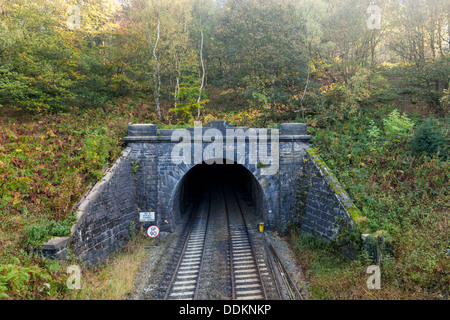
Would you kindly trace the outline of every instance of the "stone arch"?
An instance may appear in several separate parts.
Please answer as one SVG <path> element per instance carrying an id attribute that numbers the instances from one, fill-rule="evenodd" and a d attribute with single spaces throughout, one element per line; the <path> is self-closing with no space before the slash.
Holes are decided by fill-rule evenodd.
<path id="1" fill-rule="evenodd" d="M 206 164 L 205 161 L 189 165 L 184 168 L 183 173 L 174 186 L 174 191 L 169 202 L 169 215 L 173 229 L 181 220 L 183 215 L 188 208 L 188 204 L 184 202 L 184 197 L 187 191 L 184 187 L 189 186 L 189 180 L 203 168 L 207 168 L 210 166 L 229 166 L 224 168 L 233 170 L 237 170 L 246 176 L 242 180 L 246 181 L 245 187 L 245 191 L 250 195 L 252 203 L 255 207 L 256 214 L 260 217 L 262 221 L 266 221 L 268 217 L 268 213 L 271 209 L 267 197 L 266 193 L 258 175 L 256 166 L 252 165 L 238 163 L 229 159 L 227 164 L 227 159 L 222 157 L 222 164 Z M 209 161 L 219 160 L 210 158 Z M 217 167 L 219 171 L 221 169 Z"/>

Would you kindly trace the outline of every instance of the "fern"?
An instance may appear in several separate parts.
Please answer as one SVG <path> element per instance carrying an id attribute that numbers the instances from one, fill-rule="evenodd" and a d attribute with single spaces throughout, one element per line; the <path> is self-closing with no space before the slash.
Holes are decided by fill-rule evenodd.
<path id="1" fill-rule="evenodd" d="M 4 276 L 0 276 L 0 299 L 8 298 L 10 296 L 4 292 L 8 290 L 7 285 L 7 283 Z"/>
<path id="2" fill-rule="evenodd" d="M 6 265 L 0 266 L 0 274 L 4 274 L 0 278 L 0 292 L 3 292 L 3 296 L 7 294 L 3 291 L 11 290 L 11 292 L 19 294 L 20 292 L 25 290 L 30 279 L 30 269 L 12 264 L 8 264 Z"/>
<path id="3" fill-rule="evenodd" d="M 389 114 L 387 119 L 382 119 L 385 127 L 385 132 L 389 142 L 397 142 L 411 137 L 414 124 L 405 114 L 401 115 L 396 109 Z"/>

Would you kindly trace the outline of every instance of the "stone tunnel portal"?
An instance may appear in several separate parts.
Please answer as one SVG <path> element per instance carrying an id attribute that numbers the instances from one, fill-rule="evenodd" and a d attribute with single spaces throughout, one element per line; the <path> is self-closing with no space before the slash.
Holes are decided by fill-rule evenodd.
<path id="1" fill-rule="evenodd" d="M 177 187 L 175 194 L 174 208 L 175 218 L 179 221 L 192 211 L 189 210 L 194 206 L 196 202 L 201 200 L 205 193 L 215 193 L 215 197 L 223 197 L 222 193 L 224 189 L 233 190 L 242 203 L 244 208 L 242 209 L 244 215 L 252 215 L 263 221 L 266 217 L 266 206 L 263 191 L 259 183 L 250 171 L 242 165 L 234 162 L 230 164 L 224 159 L 211 164 L 203 162 L 192 167 L 183 177 Z"/>
<path id="2" fill-rule="evenodd" d="M 155 221 L 149 222 L 159 226 L 163 232 L 173 232 L 178 224 L 182 224 L 182 219 L 190 217 L 185 209 L 194 201 L 209 192 L 226 188 L 231 200 L 226 203 L 239 212 L 238 203 L 248 204 L 247 209 L 251 208 L 258 221 L 265 223 L 265 228 L 284 232 L 291 222 L 301 222 L 301 233 L 309 233 L 321 238 L 334 241 L 342 236 L 342 230 L 362 228 L 357 224 L 366 223 L 358 209 L 324 163 L 310 147 L 311 136 L 307 134 L 306 124 L 296 123 L 282 123 L 275 129 L 235 127 L 223 121 L 213 121 L 200 129 L 206 134 L 211 128 L 223 135 L 230 129 L 243 130 L 249 134 L 244 143 L 246 153 L 242 156 L 237 144 L 230 145 L 228 140 L 219 139 L 214 148 L 210 149 L 211 143 L 209 135 L 197 140 L 195 133 L 196 127 L 187 129 L 182 137 L 175 134 L 176 129 L 160 129 L 154 124 L 129 124 L 129 136 L 124 138 L 127 147 L 101 180 L 75 204 L 77 221 L 71 230 L 70 236 L 53 238 L 40 247 L 46 256 L 63 257 L 70 250 L 88 264 L 97 264 L 129 240 L 133 226 L 137 230 L 139 226 L 141 212 L 155 212 Z M 197 163 L 188 158 L 183 161 L 173 161 L 173 149 L 182 143 L 201 145 L 203 160 L 210 161 L 223 158 L 238 159 L 238 164 L 215 164 Z M 265 167 L 251 161 L 251 146 L 258 145 L 259 141 L 270 144 L 278 170 L 269 175 Z M 215 217 L 219 217 L 225 203 L 219 196 L 208 202 L 218 208 Z M 229 221 L 237 221 L 240 216 L 235 214 Z M 233 197 L 231 190 L 236 190 L 239 197 Z M 203 215 L 204 209 L 196 211 Z"/>

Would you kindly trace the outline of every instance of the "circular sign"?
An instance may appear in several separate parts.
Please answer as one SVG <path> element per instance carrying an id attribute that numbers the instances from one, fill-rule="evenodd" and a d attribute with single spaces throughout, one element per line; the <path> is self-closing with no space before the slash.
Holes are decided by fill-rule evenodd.
<path id="1" fill-rule="evenodd" d="M 147 235 L 151 238 L 155 238 L 159 235 L 160 231 L 160 229 L 155 225 L 150 226 L 147 230 Z"/>

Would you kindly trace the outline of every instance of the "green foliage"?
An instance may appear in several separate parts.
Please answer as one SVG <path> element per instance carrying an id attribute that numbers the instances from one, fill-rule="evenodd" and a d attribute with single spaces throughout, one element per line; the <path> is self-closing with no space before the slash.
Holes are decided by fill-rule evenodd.
<path id="1" fill-rule="evenodd" d="M 368 69 L 360 68 L 345 84 L 344 82 L 333 84 L 330 89 L 326 94 L 325 101 L 328 105 L 334 106 L 335 110 L 333 117 L 354 117 L 357 113 L 360 106 L 366 103 L 367 99 L 371 97 L 372 94 L 370 86 L 371 73 Z"/>
<path id="2" fill-rule="evenodd" d="M 343 90 L 343 95 L 344 101 L 351 104 L 360 103 L 364 101 L 369 98 L 371 93 L 369 87 L 370 83 L 369 83 L 371 75 L 369 69 L 361 68 L 350 78 Z"/>
<path id="3" fill-rule="evenodd" d="M 5 298 L 9 296 L 5 293 L 8 289 L 14 292 L 18 292 L 23 291 L 26 287 L 30 279 L 30 275 L 29 273 L 30 269 L 11 264 L 5 265 L 0 265 L 0 298 Z"/>
<path id="4" fill-rule="evenodd" d="M 319 250 L 325 252 L 332 250 L 332 245 L 331 243 L 326 241 L 311 234 L 307 233 L 303 234 L 301 233 L 297 230 L 293 230 L 292 235 L 296 238 L 295 245 L 296 246 L 300 247 L 301 246 L 305 246 L 311 249 Z"/>
<path id="5" fill-rule="evenodd" d="M 111 23 L 112 14 L 111 9 L 115 6 L 105 6 L 105 0 L 95 2 L 91 1 L 83 5 L 82 29 L 72 32 L 67 26 L 67 11 L 70 1 L 63 5 L 53 1 L 42 3 L 28 0 L 18 1 L 11 0 L 6 4 L 7 8 L 2 15 L 0 23 L 0 35 L 5 29 L 7 36 L 0 42 L 0 72 L 2 76 L 0 82 L 0 103 L 8 103 L 20 108 L 38 112 L 45 110 L 55 111 L 68 110 L 75 104 L 82 107 L 97 105 L 102 105 L 114 94 L 108 85 L 115 73 L 106 62 L 104 41 L 111 37 L 108 28 Z M 97 23 L 102 25 L 101 30 L 95 25 Z M 96 15 L 95 19 L 91 21 L 91 15 Z"/>
<path id="6" fill-rule="evenodd" d="M 177 107 L 169 110 L 174 113 L 175 113 L 177 118 L 180 123 L 187 123 L 197 115 L 199 111 L 203 109 L 206 102 L 208 102 L 205 90 L 202 90 L 200 100 L 200 102 L 197 102 L 200 93 L 201 81 L 196 74 L 191 71 L 184 76 L 182 78 L 179 89 Z"/>
<path id="7" fill-rule="evenodd" d="M 75 216 L 73 215 L 61 223 L 53 220 L 41 221 L 39 223 L 28 225 L 24 230 L 24 238 L 23 242 L 25 246 L 33 246 L 41 244 L 47 241 L 52 237 L 57 237 L 70 236 L 70 231 L 72 226 L 75 221 Z"/>
<path id="8" fill-rule="evenodd" d="M 425 154 L 431 156 L 435 155 L 438 153 L 443 157 L 447 157 L 449 145 L 448 138 L 445 137 L 443 129 L 439 128 L 438 122 L 431 118 L 428 119 L 415 130 L 415 133 L 411 142 L 411 147 L 414 152 L 421 154 Z"/>
<path id="9" fill-rule="evenodd" d="M 233 1 L 227 1 L 226 9 L 220 17 L 215 32 L 216 45 L 214 52 L 222 61 L 220 67 L 215 66 L 218 75 L 217 80 L 238 91 L 248 102 L 252 108 L 255 104 L 261 107 L 276 103 L 286 103 L 289 98 L 293 98 L 293 91 L 300 85 L 304 85 L 307 77 L 306 39 L 302 33 L 303 21 L 296 9 L 295 4 L 289 1 L 280 3 L 272 0 Z"/>
<path id="10" fill-rule="evenodd" d="M 370 146 L 371 150 L 380 150 L 384 147 L 392 147 L 399 143 L 408 142 L 412 136 L 412 130 L 415 124 L 410 120 L 406 114 L 400 115 L 399 111 L 395 109 L 383 120 L 383 130 L 379 129 L 375 124 L 373 120 L 370 120 L 370 126 L 368 131 L 368 135 L 371 139 Z M 383 133 L 381 136 L 381 131 Z"/>
<path id="11" fill-rule="evenodd" d="M 381 131 L 375 124 L 374 120 L 371 120 L 369 121 L 370 125 L 368 132 L 368 137 L 370 138 L 369 147 L 371 151 L 381 150 L 383 148 L 381 147 L 380 146 L 380 139 Z"/>
<path id="12" fill-rule="evenodd" d="M 442 97 L 440 99 L 441 108 L 442 108 L 444 115 L 448 115 L 450 112 L 450 90 L 448 89 L 444 89 Z"/>
<path id="13" fill-rule="evenodd" d="M 408 117 L 406 114 L 400 115 L 399 110 L 394 110 L 388 115 L 387 119 L 383 119 L 384 126 L 385 130 L 384 132 L 386 135 L 389 142 L 400 142 L 410 137 L 411 137 L 414 124 Z"/>
<path id="14" fill-rule="evenodd" d="M 66 284 L 63 279 L 52 279 L 55 273 L 59 272 L 59 266 L 55 266 L 55 264 L 51 262 L 44 262 L 44 266 L 32 265 L 21 266 L 21 261 L 14 256 L 8 263 L 0 264 L 0 299 L 35 299 L 51 297 L 58 297 L 67 292 Z"/>
<path id="15" fill-rule="evenodd" d="M 109 154 L 109 150 L 103 142 L 102 137 L 97 130 L 88 135 L 84 141 L 84 145 L 81 152 L 81 155 L 85 161 L 85 168 L 92 166 L 98 170 L 101 166 L 105 164 Z"/>
<path id="16" fill-rule="evenodd" d="M 136 160 L 131 162 L 132 166 L 132 173 L 134 177 L 137 173 L 140 167 L 140 165 L 139 160 Z"/>
<path id="17" fill-rule="evenodd" d="M 444 89 L 448 89 L 449 83 L 448 74 L 450 74 L 450 57 L 448 54 L 439 57 L 433 61 L 427 62 L 421 62 L 418 68 L 408 70 L 406 75 L 410 85 L 418 89 L 416 94 L 435 107 L 436 111 L 443 116 L 448 116 L 448 107 L 447 107 L 439 101 L 445 93 Z"/>
<path id="18" fill-rule="evenodd" d="M 99 179 L 104 175 L 101 171 L 105 165 L 107 165 L 111 157 L 111 153 L 117 145 L 117 138 L 111 135 L 104 126 L 97 129 L 91 130 L 86 136 L 84 140 L 84 145 L 80 153 L 80 156 L 84 163 L 80 168 L 91 175 L 94 178 Z"/>
<path id="19" fill-rule="evenodd" d="M 386 235 L 382 232 L 378 232 L 376 233 L 367 235 L 364 241 L 364 254 L 368 255 L 362 258 L 370 264 L 379 264 L 383 262 L 384 258 L 391 256 L 392 252 L 392 240 Z"/>
<path id="20" fill-rule="evenodd" d="M 388 254 L 383 257 L 383 284 L 393 296 L 404 297 L 420 291 L 427 297 L 445 296 L 446 288 L 444 279 L 448 279 L 448 274 L 444 271 L 448 264 L 445 254 L 448 243 L 442 229 L 449 217 L 447 208 L 448 196 L 449 162 L 444 158 L 433 155 L 423 158 L 420 153 L 412 153 L 409 142 L 413 141 L 410 117 L 402 116 L 396 111 L 367 109 L 363 108 L 359 112 L 358 116 L 348 120 L 335 121 L 324 128 L 314 128 L 313 142 L 321 157 L 333 170 L 342 185 L 367 219 L 362 232 L 382 237 L 389 240 Z M 315 289 L 328 296 L 341 295 L 343 284 L 348 285 L 347 293 L 358 289 L 359 284 L 351 283 L 350 278 L 330 279 L 332 271 L 328 269 L 328 276 L 318 277 L 316 271 L 311 271 L 311 275 L 315 277 L 319 287 Z M 424 121 L 423 126 L 428 127 L 421 135 L 428 136 L 427 130 L 445 127 L 445 121 Z M 357 263 L 364 265 L 377 255 L 377 245 L 370 243 L 372 257 L 361 255 Z M 357 265 L 349 267 L 347 263 L 341 262 L 334 267 L 341 272 L 345 270 L 358 274 Z M 322 264 L 327 258 L 316 249 L 311 249 L 319 256 L 318 263 Z M 385 147 L 384 142 L 389 142 L 389 147 Z M 365 298 L 366 292 L 360 295 Z M 419 134 L 417 128 L 415 135 Z M 423 143 L 428 146 L 433 144 Z"/>
<path id="21" fill-rule="evenodd" d="M 11 71 L 13 65 L 4 65 L 0 67 L 0 96 L 4 97 L 3 102 L 9 103 L 13 103 L 21 101 L 24 97 L 26 95 L 26 91 L 28 87 L 26 84 L 19 79 L 19 73 Z"/>

